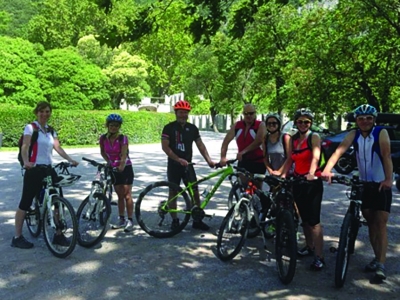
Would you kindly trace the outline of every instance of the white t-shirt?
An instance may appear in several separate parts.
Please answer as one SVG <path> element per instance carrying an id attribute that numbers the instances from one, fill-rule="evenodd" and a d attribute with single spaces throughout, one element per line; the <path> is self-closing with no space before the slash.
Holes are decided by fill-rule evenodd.
<path id="1" fill-rule="evenodd" d="M 52 164 L 52 152 L 54 144 L 54 138 L 58 137 L 55 131 L 53 131 L 53 136 L 51 132 L 47 132 L 43 130 L 39 123 L 36 120 L 35 122 L 38 128 L 38 137 L 36 145 L 32 150 L 31 156 L 31 160 L 35 161 L 37 165 L 38 164 L 44 164 L 48 165 Z M 28 135 L 32 136 L 34 130 L 32 124 L 27 124 L 24 130 L 24 135 Z M 49 126 L 46 124 L 46 129 Z"/>

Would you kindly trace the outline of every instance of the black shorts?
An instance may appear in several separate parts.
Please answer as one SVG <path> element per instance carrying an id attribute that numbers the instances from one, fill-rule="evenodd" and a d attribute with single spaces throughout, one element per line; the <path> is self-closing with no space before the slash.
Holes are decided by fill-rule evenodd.
<path id="1" fill-rule="evenodd" d="M 134 180 L 134 174 L 132 165 L 126 165 L 123 171 L 124 172 L 113 172 L 115 179 L 113 183 L 115 185 L 132 185 Z"/>
<path id="2" fill-rule="evenodd" d="M 23 186 L 21 199 L 19 205 L 19 209 L 26 211 L 29 210 L 32 204 L 34 197 L 38 195 L 43 186 L 43 180 L 46 176 L 46 168 L 38 167 L 33 167 L 33 168 L 26 170 L 24 174 L 23 182 Z M 56 179 L 57 175 L 54 169 L 52 169 L 52 177 L 54 181 Z"/>
<path id="3" fill-rule="evenodd" d="M 392 189 L 383 190 L 379 191 L 379 183 L 371 183 L 373 182 L 364 184 L 364 190 L 362 196 L 362 207 L 361 205 L 362 210 L 369 209 L 379 211 L 384 211 L 390 213 L 392 200 Z"/>
<path id="4" fill-rule="evenodd" d="M 266 167 L 264 163 L 263 162 L 245 161 L 244 162 L 243 160 L 238 162 L 238 167 L 244 168 L 249 172 L 253 174 L 265 174 L 266 172 Z"/>
<path id="5" fill-rule="evenodd" d="M 312 226 L 316 225 L 320 223 L 321 206 L 323 195 L 323 184 L 320 178 L 319 179 L 305 183 L 297 183 L 293 185 L 293 193 L 294 199 L 298 209 L 303 225 L 306 224 Z"/>
<path id="6" fill-rule="evenodd" d="M 178 185 L 180 185 L 180 184 L 182 180 L 186 187 L 188 183 L 189 182 L 193 182 L 197 181 L 197 178 L 193 165 L 191 164 L 186 167 L 176 163 L 169 163 L 167 169 L 167 175 L 168 181 L 172 182 Z M 196 186 L 193 186 L 193 190 L 198 190 L 197 184 Z"/>

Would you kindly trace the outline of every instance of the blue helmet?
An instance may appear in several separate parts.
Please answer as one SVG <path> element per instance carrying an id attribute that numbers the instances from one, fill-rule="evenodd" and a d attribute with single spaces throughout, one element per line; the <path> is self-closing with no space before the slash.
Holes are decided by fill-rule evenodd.
<path id="1" fill-rule="evenodd" d="M 372 106 L 368 104 L 365 104 L 361 105 L 354 110 L 354 118 L 357 118 L 357 116 L 366 115 L 371 115 L 375 117 L 377 117 L 378 113 L 375 107 Z"/>
<path id="2" fill-rule="evenodd" d="M 121 116 L 117 114 L 110 114 L 106 119 L 106 123 L 109 124 L 111 122 L 116 122 L 122 124 L 123 122 L 123 120 Z"/>

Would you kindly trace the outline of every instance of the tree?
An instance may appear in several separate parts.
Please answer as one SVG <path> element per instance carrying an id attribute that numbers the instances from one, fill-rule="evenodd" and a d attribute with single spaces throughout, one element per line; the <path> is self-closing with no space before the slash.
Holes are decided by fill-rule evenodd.
<path id="1" fill-rule="evenodd" d="M 108 77 L 110 81 L 110 88 L 112 96 L 113 106 L 118 107 L 123 98 L 129 104 L 138 104 L 144 96 L 148 95 L 150 89 L 146 81 L 148 75 L 146 70 L 147 66 L 146 62 L 138 56 L 132 55 L 125 51 L 114 57 L 111 65 L 103 71 Z"/>
<path id="2" fill-rule="evenodd" d="M 102 109 L 110 108 L 109 94 L 107 89 L 108 85 L 108 79 L 102 72 L 100 68 L 87 62 L 72 48 L 66 48 L 64 49 L 56 49 L 45 52 L 43 56 L 43 63 L 38 68 L 38 76 L 40 79 L 45 98 L 56 108 L 65 109 L 75 109 L 79 110 Z"/>
<path id="3" fill-rule="evenodd" d="M 95 38 L 94 35 L 89 35 L 81 38 L 78 42 L 77 47 L 76 47 L 81 56 L 85 58 L 92 63 L 98 66 L 102 69 L 104 69 L 110 65 L 113 56 L 117 53 L 122 52 L 118 49 L 112 49 L 104 45 L 102 47 L 100 44 Z"/>
<path id="4" fill-rule="evenodd" d="M 70 46 L 76 46 L 80 38 L 86 35 L 91 34 L 99 30 L 104 26 L 106 21 L 103 13 L 99 11 L 95 3 L 89 0 L 40 0 L 36 5 L 38 12 L 30 21 L 28 25 L 28 38 L 31 42 L 40 43 L 47 49 L 63 48 Z"/>
<path id="5" fill-rule="evenodd" d="M 37 68 L 42 62 L 41 56 L 44 49 L 37 45 L 34 45 L 27 41 L 18 38 L 4 37 L 0 37 L 0 102 L 5 103 L 12 104 L 33 106 L 37 101 L 44 100 L 44 96 L 40 86 L 40 82 L 36 75 Z"/>

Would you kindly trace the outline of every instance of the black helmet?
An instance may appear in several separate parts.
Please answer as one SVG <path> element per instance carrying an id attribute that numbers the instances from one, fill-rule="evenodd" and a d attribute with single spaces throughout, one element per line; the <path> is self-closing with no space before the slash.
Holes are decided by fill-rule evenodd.
<path id="1" fill-rule="evenodd" d="M 299 117 L 304 116 L 308 117 L 312 122 L 314 118 L 314 114 L 308 109 L 306 108 L 302 108 L 300 109 L 299 109 L 295 112 L 294 117 L 295 122 Z"/>

